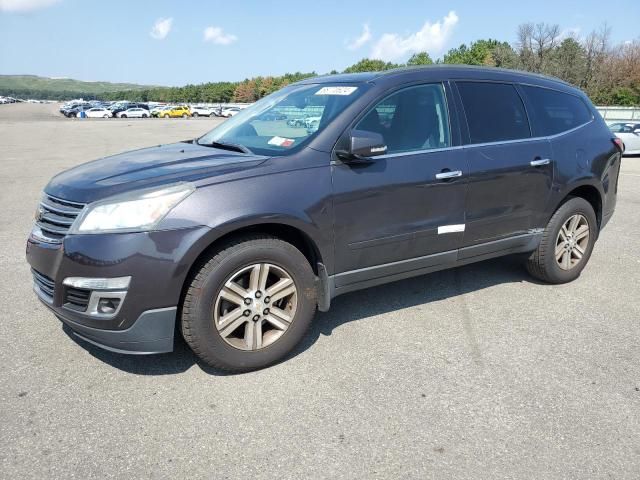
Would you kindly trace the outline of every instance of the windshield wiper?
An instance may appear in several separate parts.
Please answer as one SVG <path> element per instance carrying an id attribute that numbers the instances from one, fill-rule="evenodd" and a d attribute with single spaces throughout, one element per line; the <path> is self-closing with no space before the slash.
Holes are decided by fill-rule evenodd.
<path id="1" fill-rule="evenodd" d="M 225 142 L 214 141 L 210 143 L 203 145 L 221 149 L 240 152 L 241 153 L 250 154 L 254 153 L 250 149 L 240 144 Z M 198 143 L 202 146 L 203 144 Z"/>

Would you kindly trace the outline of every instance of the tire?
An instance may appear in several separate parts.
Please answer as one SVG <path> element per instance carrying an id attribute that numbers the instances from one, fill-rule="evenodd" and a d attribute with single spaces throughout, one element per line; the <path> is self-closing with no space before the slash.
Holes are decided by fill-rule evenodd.
<path id="1" fill-rule="evenodd" d="M 182 116 L 182 118 L 186 118 L 184 119 L 188 118 L 188 114 L 186 113 L 185 112 Z"/>
<path id="2" fill-rule="evenodd" d="M 109 115 L 106 114 L 102 117 L 106 119 L 109 118 Z"/>
<path id="3" fill-rule="evenodd" d="M 571 197 L 559 207 L 550 220 L 543 233 L 542 239 L 537 249 L 532 253 L 527 262 L 527 269 L 532 276 L 547 283 L 560 284 L 572 281 L 579 277 L 582 271 L 588 262 L 598 235 L 598 227 L 596 215 L 590 203 L 581 197 Z M 570 220 L 576 219 L 576 230 L 579 235 L 572 234 Z M 578 248 L 572 247 L 572 240 Z M 565 236 L 564 231 L 570 234 Z M 561 236 L 560 232 L 565 227 Z M 585 238 L 584 233 L 588 232 Z"/>
<path id="4" fill-rule="evenodd" d="M 182 305 L 181 328 L 184 339 L 198 357 L 208 365 L 218 369 L 234 372 L 250 371 L 266 367 L 283 359 L 302 339 L 314 316 L 317 303 L 313 271 L 304 255 L 292 245 L 279 239 L 267 236 L 250 236 L 228 243 L 201 263 L 191 281 Z M 273 290 L 274 283 L 265 283 L 264 295 L 253 294 L 249 284 L 255 264 L 260 266 L 256 277 L 259 281 L 266 263 L 269 267 L 268 282 L 276 282 L 288 275 L 295 288 L 295 293 L 270 303 L 269 290 Z M 245 274 L 245 304 L 240 301 L 244 295 L 239 296 L 236 305 L 221 298 L 222 288 L 232 280 L 236 279 Z M 279 315 L 274 317 L 278 302 L 280 314 L 293 311 L 290 322 L 283 327 L 275 328 L 271 321 L 279 321 Z M 227 323 L 227 336 L 224 328 L 219 326 L 219 319 L 236 312 L 234 321 Z M 272 312 L 261 309 L 271 306 Z M 264 346 L 259 347 L 257 337 Z M 234 329 L 232 322 L 240 325 Z M 249 328 L 255 333 L 250 336 Z M 289 290 L 290 286 L 279 291 Z"/>
<path id="5" fill-rule="evenodd" d="M 198 112 L 194 112 L 192 115 L 193 117 L 197 117 L 199 116 Z"/>
<path id="6" fill-rule="evenodd" d="M 142 113 L 142 118 L 147 118 L 148 116 L 149 115 L 143 114 Z"/>
<path id="7" fill-rule="evenodd" d="M 120 118 L 127 118 L 127 115 L 121 115 Z"/>

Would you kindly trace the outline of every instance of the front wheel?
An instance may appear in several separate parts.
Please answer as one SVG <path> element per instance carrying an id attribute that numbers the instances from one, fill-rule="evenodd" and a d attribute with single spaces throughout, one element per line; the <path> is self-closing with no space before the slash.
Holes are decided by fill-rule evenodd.
<path id="1" fill-rule="evenodd" d="M 127 115 L 121 115 L 120 118 L 127 118 Z"/>
<path id="2" fill-rule="evenodd" d="M 557 284 L 569 282 L 578 278 L 590 258 L 598 232 L 597 218 L 593 208 L 584 198 L 574 197 L 567 201 L 555 212 L 544 231 L 542 239 L 538 247 L 530 256 L 527 263 L 527 269 L 532 276 L 549 283 Z"/>
<path id="3" fill-rule="evenodd" d="M 198 112 L 194 112 L 192 115 L 193 117 L 197 117 L 199 116 Z"/>
<path id="4" fill-rule="evenodd" d="M 209 365 L 220 369 L 237 372 L 254 370 L 268 366 L 282 359 L 295 347 L 305 334 L 314 316 L 316 305 L 316 294 L 313 271 L 304 255 L 292 245 L 279 239 L 265 236 L 257 236 L 241 239 L 227 245 L 203 262 L 191 282 L 182 305 L 181 329 L 185 340 L 199 358 Z"/>

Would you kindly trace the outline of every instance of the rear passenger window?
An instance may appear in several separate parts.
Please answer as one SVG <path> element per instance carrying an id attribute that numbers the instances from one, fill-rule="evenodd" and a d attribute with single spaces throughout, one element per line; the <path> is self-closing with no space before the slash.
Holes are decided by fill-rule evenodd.
<path id="1" fill-rule="evenodd" d="M 527 117 L 521 98 L 513 85 L 509 84 L 481 82 L 458 82 L 457 84 L 463 103 L 470 135 L 470 143 L 485 143 L 529 138 L 531 134 Z"/>
<path id="2" fill-rule="evenodd" d="M 432 84 L 406 88 L 390 95 L 382 100 L 360 120 L 355 129 L 380 133 L 384 137 L 388 154 L 426 150 L 450 146 L 449 127 L 443 86 L 439 84 Z"/>
<path id="3" fill-rule="evenodd" d="M 522 87 L 528 99 L 528 105 L 531 114 L 534 134 L 536 136 L 547 136 L 563 132 L 587 123 L 592 120 L 592 115 L 582 99 L 577 96 L 549 89 L 523 85 Z"/>

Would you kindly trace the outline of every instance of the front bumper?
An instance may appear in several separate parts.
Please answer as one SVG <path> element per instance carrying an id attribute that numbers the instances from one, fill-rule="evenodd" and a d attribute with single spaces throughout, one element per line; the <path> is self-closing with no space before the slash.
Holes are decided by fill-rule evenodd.
<path id="1" fill-rule="evenodd" d="M 209 230 L 206 226 L 154 232 L 84 235 L 68 235 L 58 244 L 45 242 L 32 235 L 27 239 L 26 257 L 34 272 L 34 289 L 39 299 L 79 337 L 112 351 L 138 354 L 172 352 L 176 313 L 183 285 L 190 268 L 198 253 L 198 242 Z M 126 292 L 88 290 L 84 293 L 91 298 L 94 293 L 104 294 L 125 293 L 122 301 L 114 315 L 91 315 L 89 309 L 82 311 L 70 301 L 77 301 L 80 292 L 64 283 L 69 277 L 100 278 L 132 277 Z"/>
<path id="2" fill-rule="evenodd" d="M 57 317 L 72 330 L 75 335 L 88 342 L 104 349 L 118 353 L 135 354 L 152 354 L 173 352 L 176 311 L 176 307 L 166 308 L 144 311 L 128 330 L 106 330 L 88 327 L 65 318 L 56 313 Z"/>

